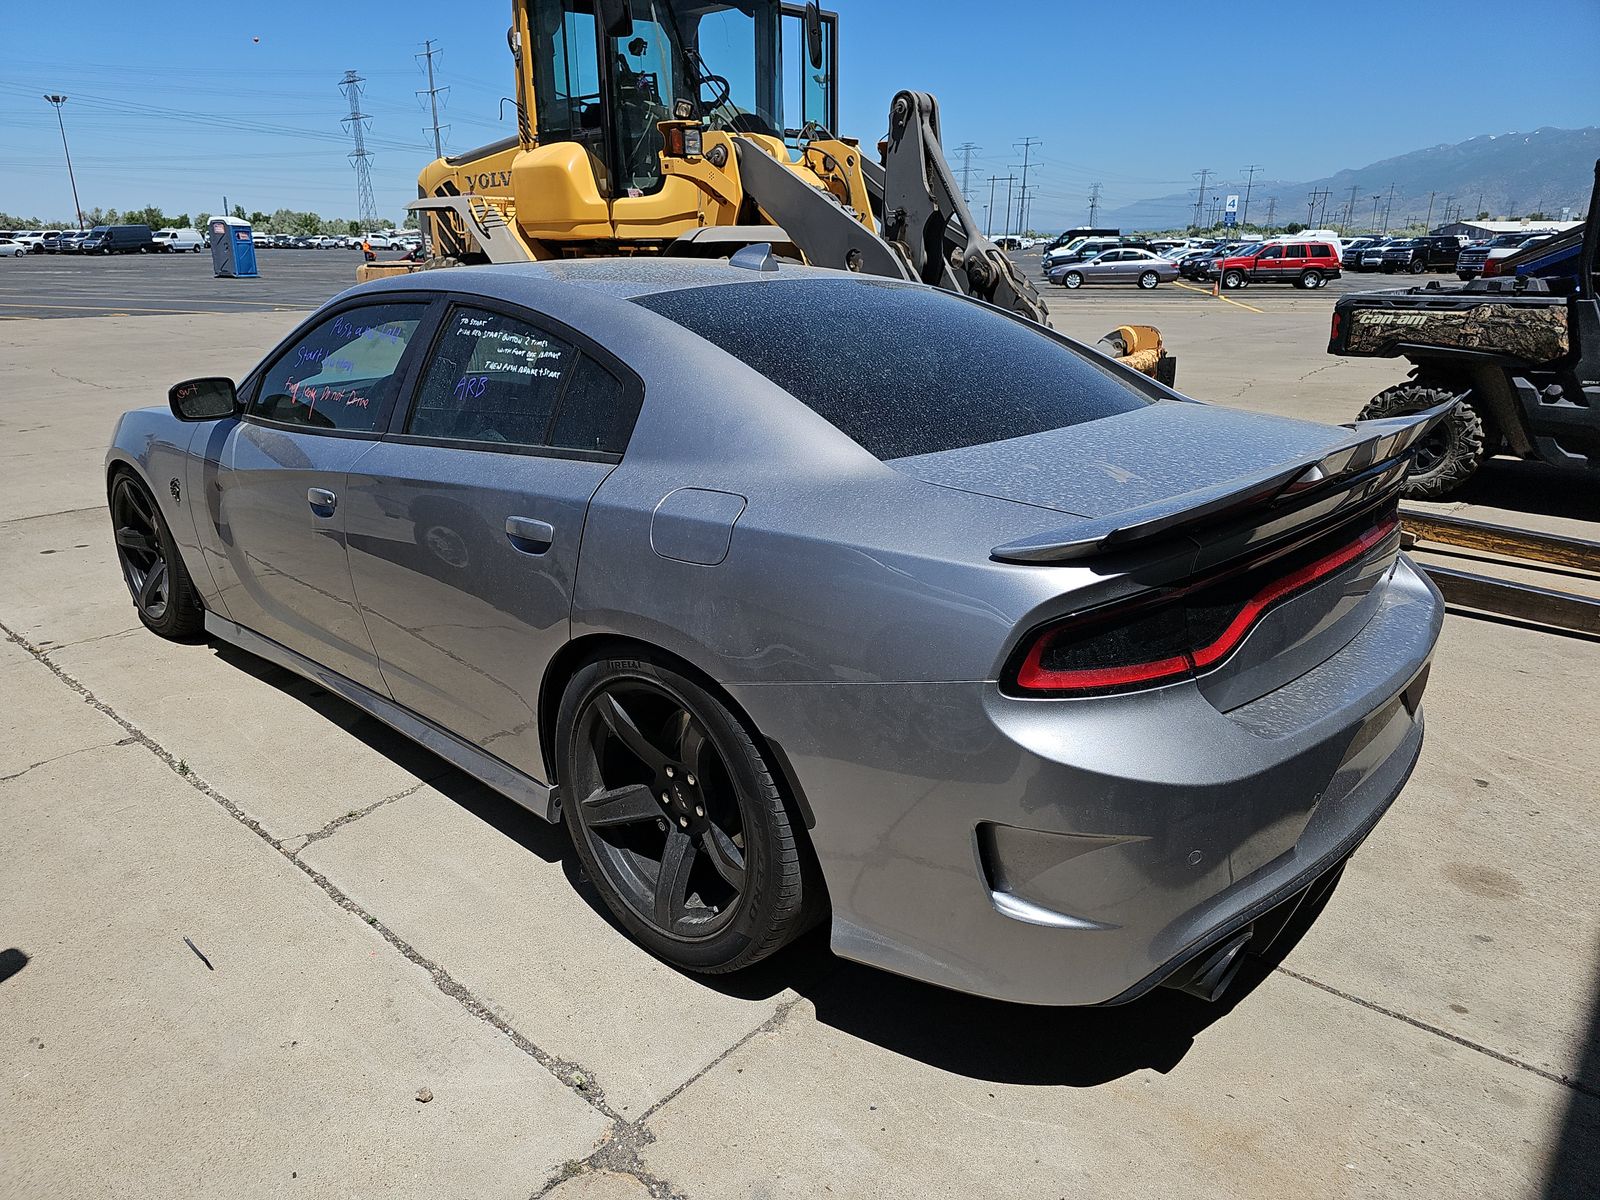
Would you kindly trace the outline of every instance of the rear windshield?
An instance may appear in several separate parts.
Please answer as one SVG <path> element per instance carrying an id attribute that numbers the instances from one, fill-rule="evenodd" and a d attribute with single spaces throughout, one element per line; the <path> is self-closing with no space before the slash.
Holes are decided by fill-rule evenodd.
<path id="1" fill-rule="evenodd" d="M 684 289 L 637 297 L 634 302 L 678 323 L 763 374 L 882 461 L 1025 436 L 1129 412 L 1151 402 L 1047 334 L 976 303 L 932 289 L 858 278 L 775 280 Z"/>

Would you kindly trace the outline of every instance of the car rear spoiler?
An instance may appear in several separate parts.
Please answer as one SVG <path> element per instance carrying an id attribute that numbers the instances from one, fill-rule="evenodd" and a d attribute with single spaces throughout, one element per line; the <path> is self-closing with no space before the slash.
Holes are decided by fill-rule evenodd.
<path id="1" fill-rule="evenodd" d="M 997 546 L 990 552 L 993 560 L 1017 563 L 1057 563 L 1084 559 L 1177 535 L 1196 526 L 1217 522 L 1254 510 L 1269 510 L 1293 507 L 1327 491 L 1360 485 L 1363 497 L 1401 480 L 1417 444 L 1461 402 L 1465 394 L 1413 415 L 1356 422 L 1346 426 L 1352 433 L 1335 447 L 1249 477 L 1237 478 L 1131 510 Z"/>

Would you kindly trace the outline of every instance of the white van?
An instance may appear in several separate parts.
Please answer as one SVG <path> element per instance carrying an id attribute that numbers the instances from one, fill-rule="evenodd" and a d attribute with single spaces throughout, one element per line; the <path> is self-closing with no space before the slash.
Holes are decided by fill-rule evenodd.
<path id="1" fill-rule="evenodd" d="M 152 250 L 164 252 L 200 252 L 206 248 L 206 241 L 197 230 L 167 228 L 155 232 L 152 236 Z"/>

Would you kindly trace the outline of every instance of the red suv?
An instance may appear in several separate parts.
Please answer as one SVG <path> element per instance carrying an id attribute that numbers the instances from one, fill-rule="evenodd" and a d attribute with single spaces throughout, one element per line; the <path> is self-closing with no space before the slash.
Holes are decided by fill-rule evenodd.
<path id="1" fill-rule="evenodd" d="M 1332 245 L 1325 242 L 1305 242 L 1277 242 L 1260 245 L 1245 253 L 1225 258 L 1219 265 L 1221 284 L 1224 288 L 1238 288 L 1253 282 L 1287 282 L 1303 288 L 1319 288 L 1328 280 L 1341 276 L 1340 258 Z"/>

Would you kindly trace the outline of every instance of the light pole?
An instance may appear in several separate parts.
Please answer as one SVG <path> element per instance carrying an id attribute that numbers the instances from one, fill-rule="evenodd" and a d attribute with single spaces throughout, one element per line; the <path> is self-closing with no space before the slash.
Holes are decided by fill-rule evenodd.
<path id="1" fill-rule="evenodd" d="M 61 108 L 68 99 L 65 95 L 47 94 L 42 97 L 54 107 L 57 113 L 69 175 L 79 230 L 83 230 L 83 215 L 77 192 L 70 159 L 70 154 L 64 129 L 64 124 L 61 113 Z"/>

